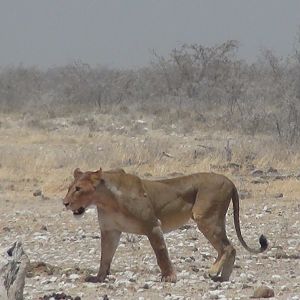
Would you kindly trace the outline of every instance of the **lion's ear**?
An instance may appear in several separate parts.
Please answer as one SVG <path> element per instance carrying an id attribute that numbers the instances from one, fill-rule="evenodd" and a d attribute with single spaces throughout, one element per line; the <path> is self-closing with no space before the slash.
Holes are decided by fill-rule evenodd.
<path id="1" fill-rule="evenodd" d="M 73 173 L 75 179 L 79 178 L 83 173 L 79 168 L 76 168 Z"/>
<path id="2" fill-rule="evenodd" d="M 91 179 L 93 183 L 93 184 L 97 185 L 101 180 L 102 176 L 102 168 L 101 168 L 97 171 L 92 173 L 91 175 Z"/>

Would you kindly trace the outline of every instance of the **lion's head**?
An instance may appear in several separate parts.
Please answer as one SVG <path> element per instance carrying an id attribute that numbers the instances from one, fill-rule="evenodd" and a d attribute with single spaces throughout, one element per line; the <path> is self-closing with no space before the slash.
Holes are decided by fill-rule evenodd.
<path id="1" fill-rule="evenodd" d="M 67 194 L 63 200 L 63 203 L 67 209 L 71 210 L 75 216 L 79 216 L 83 214 L 88 206 L 92 205 L 96 197 L 96 189 L 101 181 L 102 170 L 101 168 L 95 172 L 83 172 L 78 168 L 74 170 L 74 179 L 69 188 Z"/>

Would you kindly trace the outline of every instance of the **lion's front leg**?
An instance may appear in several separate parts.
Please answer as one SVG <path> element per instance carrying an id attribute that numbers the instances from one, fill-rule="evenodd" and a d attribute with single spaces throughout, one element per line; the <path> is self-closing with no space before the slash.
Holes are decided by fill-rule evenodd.
<path id="1" fill-rule="evenodd" d="M 85 280 L 88 282 L 103 282 L 109 273 L 112 260 L 120 240 L 121 232 L 114 230 L 101 230 L 101 256 L 100 267 L 97 275 L 95 276 L 89 275 Z"/>
<path id="2" fill-rule="evenodd" d="M 149 234 L 147 235 L 151 245 L 155 253 L 159 267 L 160 267 L 162 273 L 162 277 L 161 280 L 167 282 L 176 282 L 177 278 L 175 270 L 169 257 L 167 248 L 165 242 L 162 230 L 160 226 L 155 226 Z"/>

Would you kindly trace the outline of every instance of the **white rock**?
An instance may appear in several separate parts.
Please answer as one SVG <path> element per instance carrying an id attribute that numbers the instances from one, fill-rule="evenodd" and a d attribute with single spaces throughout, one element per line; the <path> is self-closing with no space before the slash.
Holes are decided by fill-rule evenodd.
<path id="1" fill-rule="evenodd" d="M 72 281 L 80 278 L 80 275 L 73 273 L 75 274 L 71 274 L 69 277 Z"/>
<path id="2" fill-rule="evenodd" d="M 222 295 L 223 291 L 221 290 L 212 290 L 214 291 L 209 291 L 209 298 L 212 299 L 216 299 L 223 298 L 226 296 Z"/>
<path id="3" fill-rule="evenodd" d="M 57 279 L 58 278 L 54 276 L 50 278 L 50 282 L 55 282 Z"/>

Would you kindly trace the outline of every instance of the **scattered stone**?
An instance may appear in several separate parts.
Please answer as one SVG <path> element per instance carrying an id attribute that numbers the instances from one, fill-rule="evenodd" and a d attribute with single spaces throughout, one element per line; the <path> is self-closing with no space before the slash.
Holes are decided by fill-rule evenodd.
<path id="1" fill-rule="evenodd" d="M 245 165 L 245 169 L 248 171 L 251 171 L 255 170 L 255 165 L 253 164 L 249 163 Z"/>
<path id="2" fill-rule="evenodd" d="M 288 289 L 286 285 L 282 286 L 280 288 L 281 291 L 288 291 Z"/>
<path id="3" fill-rule="evenodd" d="M 148 172 L 147 172 L 143 175 L 146 177 L 152 177 L 152 174 Z"/>
<path id="4" fill-rule="evenodd" d="M 77 296 L 73 298 L 72 296 L 68 295 L 67 295 L 64 293 L 53 293 L 49 295 L 44 295 L 44 296 L 39 298 L 39 300 L 53 300 L 51 299 L 58 300 L 81 300 L 81 297 Z"/>
<path id="5" fill-rule="evenodd" d="M 182 226 L 178 229 L 183 230 L 187 230 L 192 228 L 192 225 L 186 224 Z"/>
<path id="6" fill-rule="evenodd" d="M 283 197 L 283 193 L 278 193 L 274 195 L 274 198 L 282 198 Z"/>
<path id="7" fill-rule="evenodd" d="M 150 287 L 148 283 L 146 283 L 143 285 L 143 289 L 149 289 Z"/>
<path id="8" fill-rule="evenodd" d="M 243 167 L 242 166 L 236 163 L 231 163 L 233 162 L 229 163 L 228 164 L 228 168 L 235 169 L 235 170 L 239 170 Z"/>
<path id="9" fill-rule="evenodd" d="M 263 175 L 264 173 L 262 170 L 256 169 L 252 171 L 251 174 L 253 177 L 258 177 Z"/>
<path id="10" fill-rule="evenodd" d="M 276 168 L 270 167 L 269 168 L 267 171 L 267 173 L 278 174 L 278 170 Z"/>
<path id="11" fill-rule="evenodd" d="M 41 196 L 42 195 L 42 191 L 39 189 L 35 191 L 34 190 L 33 195 L 34 197 Z"/>
<path id="12" fill-rule="evenodd" d="M 294 177 L 291 175 L 278 175 L 274 177 L 274 180 L 284 180 Z"/>
<path id="13" fill-rule="evenodd" d="M 75 280 L 80 278 L 80 275 L 73 273 L 75 274 L 72 274 L 68 277 L 72 280 L 75 281 Z"/>
<path id="14" fill-rule="evenodd" d="M 267 206 L 266 205 L 263 207 L 263 211 L 269 213 L 271 213 L 271 209 Z"/>
<path id="15" fill-rule="evenodd" d="M 258 178 L 256 179 L 251 181 L 252 184 L 265 184 L 269 182 L 265 180 L 260 178 Z"/>
<path id="16" fill-rule="evenodd" d="M 271 278 L 276 281 L 279 281 L 281 278 L 281 276 L 277 274 L 274 274 L 274 276 L 273 274 Z"/>
<path id="17" fill-rule="evenodd" d="M 9 232 L 12 230 L 8 227 L 6 226 L 1 229 L 5 232 Z"/>
<path id="18" fill-rule="evenodd" d="M 224 293 L 223 292 L 222 290 L 212 290 L 214 291 L 209 291 L 209 299 L 215 299 L 224 298 L 224 296 L 220 294 Z"/>
<path id="19" fill-rule="evenodd" d="M 92 235 L 91 238 L 94 239 L 100 239 L 100 236 L 98 235 Z"/>
<path id="20" fill-rule="evenodd" d="M 42 231 L 48 231 L 47 226 L 46 225 L 42 225 L 41 228 Z"/>
<path id="21" fill-rule="evenodd" d="M 274 295 L 274 290 L 271 288 L 267 286 L 263 286 L 265 285 L 258 287 L 254 292 L 253 296 L 250 298 L 269 298 L 274 297 L 275 293 Z"/>
<path id="22" fill-rule="evenodd" d="M 193 266 L 192 269 L 193 272 L 198 273 L 199 272 L 199 268 L 198 268 L 195 266 Z"/>

